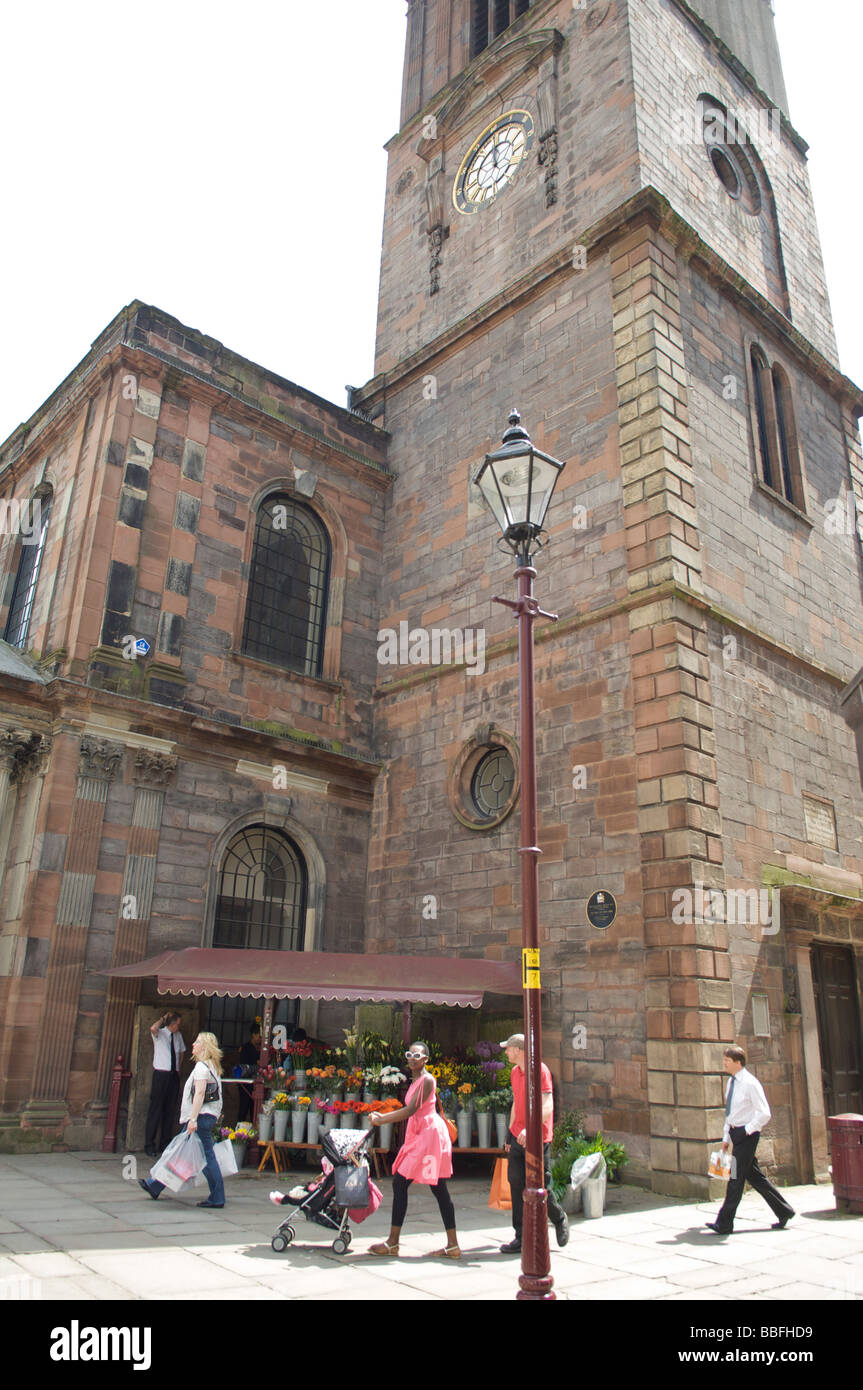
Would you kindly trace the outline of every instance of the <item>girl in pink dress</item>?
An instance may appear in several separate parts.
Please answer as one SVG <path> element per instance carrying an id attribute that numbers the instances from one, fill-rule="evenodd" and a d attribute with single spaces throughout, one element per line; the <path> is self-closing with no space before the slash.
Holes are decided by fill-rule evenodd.
<path id="1" fill-rule="evenodd" d="M 447 1236 L 446 1248 L 432 1252 L 434 1256 L 458 1259 L 461 1253 L 458 1245 L 453 1205 L 445 1181 L 452 1176 L 452 1145 L 446 1125 L 436 1111 L 436 1081 L 425 1069 L 429 1049 L 422 1043 L 413 1043 L 406 1054 L 413 1079 L 402 1109 L 382 1115 L 375 1113 L 370 1116 L 372 1126 L 407 1119 L 405 1142 L 393 1163 L 393 1207 L 389 1240 L 370 1246 L 369 1253 L 376 1255 L 398 1255 L 400 1232 L 407 1209 L 408 1187 L 413 1182 L 429 1185 L 437 1201 Z"/>

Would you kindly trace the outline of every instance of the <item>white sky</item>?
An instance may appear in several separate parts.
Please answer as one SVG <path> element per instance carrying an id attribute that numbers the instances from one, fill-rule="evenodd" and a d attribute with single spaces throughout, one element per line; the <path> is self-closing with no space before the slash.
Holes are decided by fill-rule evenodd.
<path id="1" fill-rule="evenodd" d="M 139 297 L 308 389 L 344 405 L 344 384 L 362 385 L 372 373 L 386 157 L 382 146 L 398 127 L 406 0 L 231 0 L 151 0 L 140 6 L 109 0 L 30 0 L 3 8 L 0 35 L 6 60 L 0 94 L 4 204 L 0 282 L 0 441 L 32 413 L 86 353 L 92 341 L 125 304 Z M 774 0 L 792 120 L 811 147 L 810 166 L 843 370 L 863 384 L 857 129 L 863 6 L 856 0 Z"/>

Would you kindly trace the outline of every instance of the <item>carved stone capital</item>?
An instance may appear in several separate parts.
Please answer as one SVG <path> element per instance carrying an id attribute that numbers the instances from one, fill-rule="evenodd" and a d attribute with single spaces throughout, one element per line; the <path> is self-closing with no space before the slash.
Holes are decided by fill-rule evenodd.
<path id="1" fill-rule="evenodd" d="M 50 736 L 35 731 L 23 729 L 6 730 L 0 733 L 0 764 L 8 770 L 10 782 L 16 785 L 30 775 L 37 775 L 44 771 L 51 750 L 52 740 Z"/>
<path id="2" fill-rule="evenodd" d="M 79 756 L 79 775 L 109 781 L 113 780 L 122 761 L 124 750 L 124 745 L 86 736 L 81 740 Z"/>
<path id="3" fill-rule="evenodd" d="M 157 789 L 166 787 L 175 774 L 178 760 L 175 755 L 169 755 L 146 749 L 139 749 L 135 761 L 135 781 Z"/>

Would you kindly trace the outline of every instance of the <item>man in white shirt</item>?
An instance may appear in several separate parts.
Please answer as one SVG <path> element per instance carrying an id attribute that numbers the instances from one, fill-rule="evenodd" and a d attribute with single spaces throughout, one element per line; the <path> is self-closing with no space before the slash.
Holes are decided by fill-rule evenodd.
<path id="1" fill-rule="evenodd" d="M 728 1183 L 725 1200 L 714 1222 L 706 1222 L 707 1226 L 718 1234 L 730 1234 L 733 1230 L 734 1217 L 747 1181 L 766 1201 L 777 1218 L 772 1228 L 781 1230 L 795 1214 L 794 1210 L 765 1176 L 757 1163 L 756 1150 L 761 1130 L 770 1120 L 771 1114 L 762 1085 L 745 1067 L 746 1057 L 742 1048 L 733 1045 L 724 1051 L 724 1069 L 730 1078 L 726 1090 L 725 1108 L 726 1112 L 722 1148 L 726 1152 L 730 1142 L 733 1147 L 732 1176 Z"/>
<path id="2" fill-rule="evenodd" d="M 150 1027 L 154 1045 L 153 1080 L 145 1130 L 145 1150 L 148 1156 L 158 1156 L 176 1132 L 179 1094 L 179 1074 L 186 1045 L 179 1031 L 181 1019 L 178 1013 L 167 1012 Z"/>

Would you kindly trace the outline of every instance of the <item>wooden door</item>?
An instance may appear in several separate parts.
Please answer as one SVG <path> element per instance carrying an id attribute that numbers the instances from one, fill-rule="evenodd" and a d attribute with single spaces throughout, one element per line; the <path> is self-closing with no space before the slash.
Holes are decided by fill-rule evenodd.
<path id="1" fill-rule="evenodd" d="M 822 1078 L 827 1116 L 849 1113 L 863 1113 L 863 1058 L 854 951 L 842 946 L 812 943 L 812 968 L 822 1066 Z"/>

